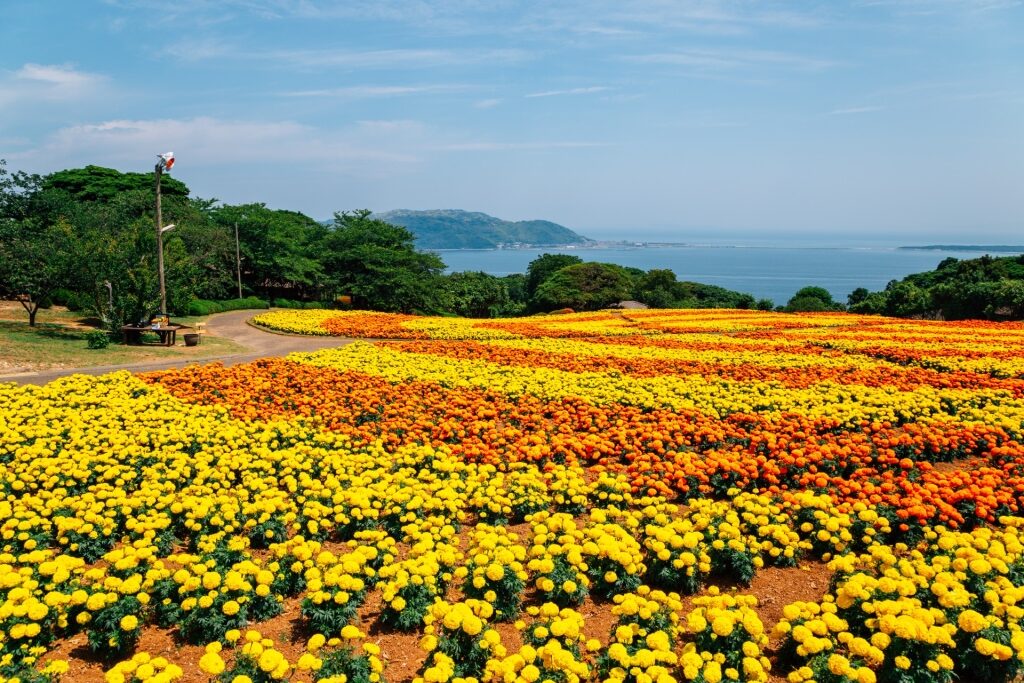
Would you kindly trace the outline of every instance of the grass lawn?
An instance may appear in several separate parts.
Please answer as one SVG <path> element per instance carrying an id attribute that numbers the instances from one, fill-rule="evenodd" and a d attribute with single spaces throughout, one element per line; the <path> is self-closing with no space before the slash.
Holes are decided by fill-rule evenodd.
<path id="1" fill-rule="evenodd" d="M 4 301 L 0 305 L 0 375 L 40 370 L 138 363 L 161 360 L 200 359 L 243 352 L 245 348 L 229 340 L 204 334 L 199 346 L 186 348 L 180 332 L 176 346 L 170 348 L 156 345 L 126 346 L 114 341 L 105 349 L 87 349 L 86 334 L 95 329 L 94 322 L 60 307 L 39 311 L 36 328 L 29 327 L 27 315 L 19 304 Z M 173 320 L 190 326 L 207 319 L 206 317 L 181 317 Z"/>

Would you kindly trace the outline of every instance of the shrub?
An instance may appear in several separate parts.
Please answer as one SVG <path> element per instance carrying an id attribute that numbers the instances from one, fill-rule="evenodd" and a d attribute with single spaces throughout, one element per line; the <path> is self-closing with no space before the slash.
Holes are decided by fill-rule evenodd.
<path id="1" fill-rule="evenodd" d="M 268 302 L 257 297 L 248 297 L 241 299 L 234 299 L 218 301 L 197 299 L 190 302 L 186 311 L 187 315 L 201 316 L 235 310 L 256 309 L 264 309 L 269 307 Z"/>
<path id="2" fill-rule="evenodd" d="M 87 345 L 89 349 L 103 349 L 109 347 L 110 339 L 109 333 L 103 330 L 95 330 L 86 334 Z"/>
<path id="3" fill-rule="evenodd" d="M 67 299 L 65 306 L 69 311 L 76 312 L 87 309 L 91 303 L 89 296 L 85 294 L 72 292 Z"/>
<path id="4" fill-rule="evenodd" d="M 281 298 L 273 299 L 272 306 L 279 308 L 304 310 L 315 309 L 330 309 L 335 307 L 331 302 L 321 301 L 300 301 Z"/>

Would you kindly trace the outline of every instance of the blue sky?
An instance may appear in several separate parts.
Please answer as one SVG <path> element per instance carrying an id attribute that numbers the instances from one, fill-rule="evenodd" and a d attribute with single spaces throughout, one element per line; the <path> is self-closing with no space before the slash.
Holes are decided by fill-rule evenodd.
<path id="1" fill-rule="evenodd" d="M 852 2 L 758 2 L 739 0 L 602 0 L 531 2 L 471 0 L 174 0 L 4 0 L 0 5 L 0 155 L 13 168 L 44 172 L 93 163 L 125 170 L 148 170 L 159 152 L 173 150 L 179 160 L 174 172 L 199 196 L 297 209 L 321 219 L 344 209 L 466 208 L 513 219 L 548 218 L 595 237 L 781 237 L 983 242 L 1024 240 L 1024 6 L 1017 0 L 863 0 Z"/>

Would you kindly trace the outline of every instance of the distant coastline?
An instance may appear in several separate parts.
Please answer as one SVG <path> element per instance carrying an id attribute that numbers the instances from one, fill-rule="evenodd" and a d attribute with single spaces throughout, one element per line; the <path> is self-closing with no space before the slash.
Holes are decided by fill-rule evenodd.
<path id="1" fill-rule="evenodd" d="M 906 250 L 950 251 L 975 252 L 1008 253 L 1024 253 L 1024 246 L 1004 245 L 922 245 L 920 246 L 901 246 L 897 249 Z"/>
<path id="2" fill-rule="evenodd" d="M 660 248 L 668 247 L 675 248 L 690 248 L 700 246 L 712 246 L 678 242 L 657 242 L 622 240 L 591 240 L 584 243 L 550 244 L 510 243 L 500 243 L 491 247 L 467 248 L 428 248 L 429 251 L 443 252 L 454 251 L 533 250 L 540 249 L 583 250 Z"/>

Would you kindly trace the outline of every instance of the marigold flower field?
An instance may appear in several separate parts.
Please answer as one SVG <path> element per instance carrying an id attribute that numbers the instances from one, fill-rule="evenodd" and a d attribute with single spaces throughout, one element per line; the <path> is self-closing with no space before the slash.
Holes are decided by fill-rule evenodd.
<path id="1" fill-rule="evenodd" d="M 0 681 L 163 681 L 379 683 L 469 681 L 504 683 L 787 681 L 833 683 L 933 683 L 1014 680 L 1024 669 L 1024 325 L 912 321 L 834 314 L 791 315 L 742 311 L 629 311 L 484 321 L 351 312 L 290 310 L 262 313 L 253 322 L 281 332 L 367 338 L 342 347 L 228 367 L 215 364 L 141 375 L 72 376 L 41 387 L 0 385 Z"/>

